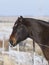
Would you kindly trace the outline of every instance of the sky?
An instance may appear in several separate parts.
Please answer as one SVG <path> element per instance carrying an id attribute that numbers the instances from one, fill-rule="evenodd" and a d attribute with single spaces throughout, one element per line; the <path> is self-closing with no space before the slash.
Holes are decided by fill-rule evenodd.
<path id="1" fill-rule="evenodd" d="M 0 0 L 0 16 L 21 16 L 19 15 L 26 16 L 49 16 L 49 0 Z"/>

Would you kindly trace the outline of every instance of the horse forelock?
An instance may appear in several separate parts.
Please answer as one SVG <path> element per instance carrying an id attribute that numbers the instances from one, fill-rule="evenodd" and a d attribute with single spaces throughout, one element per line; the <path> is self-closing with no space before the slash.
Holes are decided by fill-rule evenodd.
<path id="1" fill-rule="evenodd" d="M 21 16 L 19 17 L 18 17 L 14 25 L 15 26 L 18 24 L 22 23 L 24 20 L 25 19 Z"/>

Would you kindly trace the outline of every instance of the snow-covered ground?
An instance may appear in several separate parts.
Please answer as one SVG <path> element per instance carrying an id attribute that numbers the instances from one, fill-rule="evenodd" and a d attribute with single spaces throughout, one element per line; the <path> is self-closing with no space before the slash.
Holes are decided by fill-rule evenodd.
<path id="1" fill-rule="evenodd" d="M 17 51 L 19 52 L 11 51 L 10 50 L 10 55 L 12 59 L 21 64 L 23 65 L 27 64 L 26 65 L 48 65 L 48 63 L 45 58 L 37 54 L 35 54 L 33 55 L 32 53 L 22 52 Z M 34 63 L 35 64 L 33 64 L 33 63 Z"/>
<path id="2" fill-rule="evenodd" d="M 10 54 L 10 58 L 17 63 L 24 65 L 26 64 L 27 65 L 33 65 L 33 54 L 25 52 L 21 52 L 17 51 L 18 52 L 13 51 L 9 51 L 11 52 L 8 54 Z"/>
<path id="3" fill-rule="evenodd" d="M 35 53 L 34 56 L 34 65 L 48 65 L 48 61 L 42 56 L 39 55 Z"/>
<path id="4" fill-rule="evenodd" d="M 44 57 L 39 55 L 35 53 L 34 54 L 26 52 L 24 52 L 9 50 L 11 51 L 5 53 L 8 54 L 10 59 L 11 59 L 11 62 L 12 60 L 15 64 L 16 65 L 16 64 L 21 65 L 48 65 L 48 63 Z"/>

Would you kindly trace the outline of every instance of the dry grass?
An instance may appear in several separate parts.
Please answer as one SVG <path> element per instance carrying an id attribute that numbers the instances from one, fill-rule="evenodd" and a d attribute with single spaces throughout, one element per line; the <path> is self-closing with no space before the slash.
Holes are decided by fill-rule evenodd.
<path id="1" fill-rule="evenodd" d="M 3 57 L 4 61 L 4 65 L 15 65 L 15 62 L 10 59 L 8 55 L 4 55 Z M 17 65 L 17 64 L 16 63 L 16 65 Z"/>
<path id="2" fill-rule="evenodd" d="M 5 55 L 7 54 L 3 55 L 3 59 L 4 60 L 0 61 L 0 65 L 16 65 L 18 64 L 14 64 L 16 63 L 14 61 L 10 59 L 9 55 Z"/>

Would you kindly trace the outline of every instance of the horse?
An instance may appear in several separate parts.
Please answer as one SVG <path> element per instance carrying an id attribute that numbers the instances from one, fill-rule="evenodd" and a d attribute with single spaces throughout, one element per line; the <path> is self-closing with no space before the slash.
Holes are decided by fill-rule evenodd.
<path id="1" fill-rule="evenodd" d="M 15 45 L 20 44 L 18 43 L 24 40 L 29 37 L 30 38 L 34 40 L 41 48 L 46 59 L 49 60 L 49 22 L 46 21 L 33 18 L 25 18 L 22 16 L 18 17 L 18 18 L 14 24 L 12 32 L 10 36 L 9 41 L 12 46 L 17 46 Z"/>

